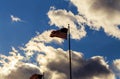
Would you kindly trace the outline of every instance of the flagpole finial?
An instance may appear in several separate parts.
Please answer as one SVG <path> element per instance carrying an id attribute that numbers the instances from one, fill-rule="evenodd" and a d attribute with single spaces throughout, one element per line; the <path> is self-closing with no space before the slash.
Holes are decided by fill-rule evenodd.
<path id="1" fill-rule="evenodd" d="M 70 26 L 70 24 L 67 25 Z"/>
<path id="2" fill-rule="evenodd" d="M 70 24 L 68 24 L 68 30 L 70 28 Z"/>

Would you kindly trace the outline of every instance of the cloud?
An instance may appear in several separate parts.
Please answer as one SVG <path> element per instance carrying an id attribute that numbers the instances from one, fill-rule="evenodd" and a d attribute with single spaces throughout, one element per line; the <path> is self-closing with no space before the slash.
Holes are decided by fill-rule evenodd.
<path id="1" fill-rule="evenodd" d="M 50 25 L 55 25 L 61 28 L 62 27 L 67 27 L 67 24 L 70 24 L 71 28 L 71 34 L 73 39 L 80 39 L 86 36 L 86 32 L 87 33 L 85 29 L 85 26 L 88 25 L 91 29 L 99 31 L 97 30 L 102 29 L 103 29 L 106 34 L 113 37 L 120 39 L 120 28 L 119 30 L 120 21 L 119 23 L 120 17 L 119 19 L 120 13 L 120 1 L 118 0 L 88 0 L 78 1 L 80 0 L 70 0 L 72 4 L 76 7 L 77 7 L 78 14 L 74 14 L 70 11 L 68 11 L 64 9 L 60 9 L 56 10 L 56 9 L 52 7 L 52 9 L 51 7 L 48 13 L 48 16 L 50 20 Z M 64 22 L 63 20 L 64 18 Z"/>
<path id="2" fill-rule="evenodd" d="M 60 79 L 69 79 L 69 66 L 68 55 L 68 51 L 64 51 L 63 49 L 59 48 L 55 48 L 51 46 L 49 46 L 43 42 L 40 41 L 40 40 L 36 40 L 37 37 L 33 38 L 26 44 L 26 45 L 24 49 L 27 51 L 31 50 L 30 51 L 32 52 L 26 52 L 27 54 L 25 55 L 29 55 L 29 53 L 33 52 L 32 55 L 32 56 L 37 53 L 36 62 L 37 60 L 39 67 L 40 65 L 40 70 L 45 73 L 45 78 L 48 79 L 46 78 L 57 79 L 55 78 Z M 115 79 L 115 76 L 111 69 L 110 69 L 108 64 L 107 63 L 104 59 L 103 57 L 99 56 L 94 56 L 89 59 L 85 59 L 83 58 L 83 54 L 79 52 L 73 51 L 72 52 L 72 62 L 73 78 L 76 79 L 102 79 L 100 78 L 105 79 Z M 33 44 L 33 43 L 37 45 L 34 45 L 34 46 L 38 48 L 37 49 L 33 47 L 35 49 L 30 49 L 28 48 L 33 46 Z M 46 33 L 42 33 L 43 36 Z M 39 37 L 39 35 L 37 36 Z M 40 39 L 42 37 L 39 38 Z"/>
<path id="3" fill-rule="evenodd" d="M 120 13 L 120 1 L 118 0 L 91 0 L 93 1 L 89 0 L 85 0 L 81 1 L 75 0 L 71 0 L 72 3 L 77 7 L 78 11 L 78 13 L 82 15 L 87 19 L 86 24 L 90 26 L 89 27 L 93 29 L 98 30 L 101 28 L 104 29 L 104 32 L 109 35 L 117 38 L 120 39 L 120 30 L 118 26 L 119 24 L 120 26 L 120 21 L 119 23 L 120 17 L 119 19 Z"/>
<path id="4" fill-rule="evenodd" d="M 113 65 L 117 68 L 116 69 L 120 71 L 120 59 L 117 59 L 113 61 Z"/>
<path id="5" fill-rule="evenodd" d="M 64 40 L 56 37 L 52 38 L 51 39 L 50 35 L 52 31 L 53 30 L 47 30 L 49 31 L 45 31 L 41 34 L 39 34 L 30 40 L 25 46 L 26 47 L 21 49 L 25 51 L 28 53 L 26 53 L 28 57 L 33 55 L 35 51 L 36 52 L 39 52 L 46 51 L 44 52 L 48 51 L 45 46 L 46 43 L 54 42 L 58 44 L 62 44 Z M 40 49 L 41 49 L 41 50 L 40 51 Z"/>
<path id="6" fill-rule="evenodd" d="M 19 18 L 13 15 L 10 15 L 12 22 L 21 22 L 23 21 Z"/>
<path id="7" fill-rule="evenodd" d="M 66 10 L 61 10 L 63 9 L 56 10 L 55 7 L 51 7 L 49 12 L 47 14 L 50 20 L 49 24 L 50 22 L 50 25 L 54 25 L 60 28 L 64 27 L 68 28 L 68 24 L 70 24 L 71 34 L 72 38 L 75 39 L 80 39 L 86 36 L 86 34 L 85 27 L 80 23 L 83 22 L 85 22 L 85 20 L 77 15 L 74 15 L 71 11 L 67 12 Z M 81 22 L 79 22 L 77 21 L 81 20 Z"/>
<path id="8" fill-rule="evenodd" d="M 117 77 L 120 78 L 120 59 L 117 59 L 113 61 L 114 72 L 115 72 Z"/>
<path id="9" fill-rule="evenodd" d="M 19 64 L 17 68 L 16 66 L 16 69 L 11 70 L 10 74 L 7 75 L 7 77 L 6 75 L 4 79 L 22 79 L 20 78 L 25 79 L 29 79 L 31 76 L 32 75 L 36 73 L 38 74 L 42 74 L 41 73 L 38 67 L 33 65 L 34 64 L 25 64 L 21 65 L 19 67 Z"/>
<path id="10" fill-rule="evenodd" d="M 13 69 L 14 69 L 15 65 L 21 60 L 23 59 L 23 56 L 20 55 L 17 50 L 14 49 L 16 48 L 12 48 L 12 52 L 8 52 L 10 53 L 10 56 L 0 55 L 0 59 L 1 58 L 0 62 L 1 68 L 0 66 L 1 73 L 8 74 L 11 72 L 8 70 Z M 4 70 L 4 71 L 3 72 L 3 70 Z"/>
<path id="11" fill-rule="evenodd" d="M 55 39 L 58 43 L 62 43 L 63 40 L 58 39 L 54 38 L 49 39 L 51 38 L 49 36 L 44 37 L 45 35 L 49 35 L 51 31 L 52 30 L 48 30 L 34 37 L 22 48 L 25 53 L 25 56 L 20 54 L 13 46 L 9 56 L 1 55 L 0 56 L 0 78 L 5 79 L 25 79 L 29 79 L 32 74 L 37 73 L 43 73 L 44 71 L 44 75 L 46 79 L 50 78 L 51 79 L 69 79 L 69 70 L 68 51 L 66 51 L 60 48 L 55 48 L 51 46 L 49 46 L 49 43 L 53 42 Z M 72 70 L 73 78 L 76 79 L 115 79 L 115 77 L 116 73 L 113 73 L 112 69 L 110 68 L 108 64 L 102 56 L 94 56 L 88 59 L 86 59 L 84 58 L 82 53 L 81 52 L 73 51 L 71 49 L 72 57 Z M 34 59 L 34 63 L 30 63 L 30 62 L 35 54 L 36 56 Z M 39 64 L 34 64 L 35 62 Z M 43 40 L 46 39 L 48 40 Z"/>
<path id="12" fill-rule="evenodd" d="M 105 62 L 104 59 L 101 57 L 95 57 L 95 59 L 91 59 L 93 58 L 87 60 L 83 58 L 79 52 L 74 53 L 76 52 L 72 53 L 72 68 L 73 78 L 76 79 L 94 79 L 96 78 L 101 79 L 101 78 L 105 79 L 103 78 L 108 79 L 115 79 L 114 76 L 114 74 L 109 70 L 111 69 L 107 68 L 107 65 L 102 63 L 103 60 L 105 64 Z M 58 79 L 62 78 L 63 79 L 69 79 L 69 66 L 68 57 L 68 53 L 64 51 L 64 54 L 63 52 L 62 54 L 63 50 L 59 49 L 55 52 L 57 53 L 55 54 L 52 53 L 53 56 L 52 56 L 48 54 L 44 56 L 42 55 L 43 56 L 39 55 L 38 57 L 39 61 L 38 59 L 40 66 L 41 64 L 41 69 L 43 69 L 43 71 L 47 73 L 45 77 L 47 78 L 51 77 L 51 79 L 54 79 L 54 76 L 57 76 Z M 42 62 L 43 60 L 47 62 Z M 58 54 L 57 52 L 58 50 Z M 49 51 L 48 53 L 50 53 Z"/>
<path id="13" fill-rule="evenodd" d="M 24 60 L 24 56 L 21 56 L 19 52 L 14 48 L 12 46 L 12 52 L 9 52 L 10 55 L 9 56 L 1 55 L 0 56 L 0 79 L 29 79 L 31 75 L 34 75 L 32 74 L 36 73 L 40 74 L 41 73 L 39 67 L 38 67 L 35 65 L 31 63 L 23 62 Z"/>

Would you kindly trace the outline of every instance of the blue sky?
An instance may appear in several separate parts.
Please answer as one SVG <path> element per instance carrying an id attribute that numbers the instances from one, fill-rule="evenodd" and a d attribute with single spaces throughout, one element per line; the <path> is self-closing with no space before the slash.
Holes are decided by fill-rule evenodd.
<path id="1" fill-rule="evenodd" d="M 1 49 L 0 51 L 3 52 L 7 52 L 9 51 L 11 46 L 15 46 L 16 47 L 26 43 L 29 40 L 34 36 L 35 36 L 36 32 L 35 34 L 36 31 L 41 32 L 44 30 L 44 27 L 48 27 L 47 19 L 46 12 L 48 11 L 49 7 L 45 6 L 44 4 L 47 2 L 42 3 L 43 5 L 39 4 L 40 3 L 42 2 L 40 1 L 34 1 L 30 0 L 22 1 L 12 0 L 14 1 L 6 1 L 2 0 L 1 3 L 0 7 L 1 11 L 0 13 L 1 19 L 0 17 L 1 23 L 1 28 L 0 26 L 1 30 L 0 32 L 1 40 L 0 38 L 1 44 L 0 44 Z M 10 15 L 14 15 L 18 17 L 19 17 L 25 21 L 26 22 L 15 23 L 11 21 Z M 47 9 L 43 9 L 42 6 L 45 8 Z M 44 19 L 45 17 L 46 19 Z M 8 40 L 9 38 L 9 42 Z M 7 48 L 9 49 L 6 49 Z"/>
<path id="2" fill-rule="evenodd" d="M 36 35 L 36 32 L 40 32 L 41 34 L 44 30 L 48 30 L 52 28 L 48 23 L 49 19 L 47 16 L 47 12 L 49 11 L 50 6 L 54 6 L 59 9 L 69 9 L 75 13 L 76 13 L 76 8 L 73 6 L 66 5 L 69 4 L 68 1 L 64 1 L 64 0 L 57 1 L 53 0 L 53 1 L 46 0 L 41 2 L 41 1 L 34 0 L 36 1 L 29 0 L 23 1 L 12 0 L 14 1 L 9 1 L 1 0 L 0 11 L 0 22 L 1 20 L 0 29 L 0 52 L 2 53 L 6 53 L 6 54 L 11 50 L 11 46 L 18 48 L 20 46 L 27 43 L 30 39 Z M 88 35 L 81 40 L 72 40 L 72 49 L 78 51 L 85 53 L 85 57 L 89 57 L 95 55 L 101 55 L 107 57 L 111 60 L 118 58 L 120 58 L 119 52 L 120 52 L 119 46 L 120 48 L 120 43 L 119 39 L 114 38 L 105 34 L 102 29 L 99 31 L 90 30 L 89 28 L 86 28 L 88 33 L 86 34 Z M 22 19 L 25 22 L 12 22 L 10 16 L 11 15 L 13 15 L 18 17 Z"/>
<path id="3" fill-rule="evenodd" d="M 22 45 L 23 44 L 27 43 L 32 37 L 36 35 L 36 32 L 40 32 L 40 33 L 44 31 L 45 30 L 51 29 L 49 24 L 48 23 L 49 20 L 47 16 L 47 12 L 49 11 L 50 7 L 51 6 L 58 5 L 58 7 L 63 6 L 63 2 L 66 2 L 64 1 L 57 1 L 53 0 L 53 1 L 46 0 L 41 2 L 42 1 L 36 1 L 38 0 L 34 1 L 30 0 L 22 1 L 12 0 L 14 1 L 7 1 L 1 0 L 0 11 L 1 9 L 0 16 L 1 18 L 0 19 L 1 23 L 0 28 L 1 28 L 0 35 L 1 36 L 0 39 L 1 42 L 0 47 L 0 52 L 5 52 L 3 53 L 10 51 L 11 47 L 12 46 L 13 46 L 17 47 Z M 10 16 L 11 15 L 13 15 L 21 18 L 24 22 L 12 22 Z M 61 3 L 59 6 L 59 2 Z"/>
<path id="4" fill-rule="evenodd" d="M 30 38 L 34 38 L 37 34 L 36 32 L 42 33 L 45 31 L 53 29 L 60 29 L 56 26 L 57 24 L 50 25 L 49 22 L 49 21 L 53 21 L 48 16 L 48 12 L 50 11 L 50 7 L 53 6 L 57 9 L 54 10 L 59 10 L 59 9 L 63 10 L 70 11 L 75 15 L 76 15 L 81 12 L 76 8 L 79 6 L 75 6 L 73 1 L 73 4 L 71 3 L 67 0 L 10 0 L 12 1 L 6 0 L 0 0 L 0 53 L 5 55 L 9 55 L 9 52 L 12 50 L 11 47 L 17 48 L 15 49 L 20 50 L 19 47 L 23 47 L 32 39 Z M 109 35 L 109 33 L 105 31 L 104 27 L 100 28 L 99 30 L 89 27 L 89 24 L 85 23 L 87 24 L 84 26 L 87 33 L 84 37 L 80 38 L 80 40 L 71 38 L 71 46 L 72 50 L 83 53 L 85 58 L 87 58 L 87 59 L 93 56 L 97 56 L 99 55 L 107 58 L 105 59 L 111 64 L 113 60 L 118 59 L 120 58 L 120 42 L 119 33 L 118 33 L 118 37 L 113 34 Z M 61 48 L 65 50 L 67 50 L 68 49 L 67 44 L 68 44 L 66 39 L 63 44 L 59 45 L 55 43 L 51 43 L 50 45 L 56 48 Z M 15 17 L 13 18 L 18 18 L 21 20 L 17 21 L 13 20 L 11 17 L 12 14 Z M 66 27 L 68 23 L 66 21 Z M 23 51 L 19 52 L 22 53 L 23 53 Z M 118 32 L 120 32 L 120 28 L 119 30 Z M 84 12 L 83 13 L 84 15 Z M 87 19 L 87 16 L 86 17 Z M 120 22 L 119 23 L 120 25 Z"/>

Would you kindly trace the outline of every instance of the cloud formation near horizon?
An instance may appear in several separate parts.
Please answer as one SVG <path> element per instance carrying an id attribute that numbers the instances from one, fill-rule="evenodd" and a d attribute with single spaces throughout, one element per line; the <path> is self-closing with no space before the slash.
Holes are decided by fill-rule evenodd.
<path id="1" fill-rule="evenodd" d="M 69 79 L 69 67 L 68 63 L 69 65 L 68 56 L 68 51 L 64 51 L 63 49 L 59 48 L 55 48 L 51 46 L 46 45 L 45 41 L 48 43 L 52 42 L 51 41 L 47 41 L 42 39 L 42 42 L 41 40 L 37 40 L 41 38 L 41 35 L 46 35 L 46 34 L 44 31 L 43 33 L 39 35 L 34 38 L 31 39 L 26 45 L 24 49 L 26 51 L 26 55 L 31 56 L 29 55 L 33 56 L 34 54 L 38 53 L 36 59 L 39 64 L 40 68 L 41 71 L 45 73 L 45 78 L 47 79 L 49 78 L 54 79 L 58 78 L 56 79 Z M 103 57 L 99 56 L 94 56 L 89 59 L 84 59 L 83 54 L 79 52 L 73 51 L 72 52 L 72 61 L 73 77 L 75 79 L 99 79 L 103 78 L 108 79 L 115 79 L 115 76 L 111 69 L 110 69 L 108 64 L 106 62 Z M 50 39 L 50 37 L 45 37 L 47 38 L 43 38 L 46 39 Z M 50 33 L 47 34 L 50 35 Z M 32 51 L 32 55 L 31 54 Z"/>
<path id="2" fill-rule="evenodd" d="M 44 71 L 45 77 L 47 79 L 47 78 L 56 79 L 69 79 L 69 70 L 68 51 L 64 51 L 63 49 L 59 48 L 55 48 L 51 46 L 46 45 L 50 43 L 54 40 L 58 41 L 58 39 L 49 37 L 50 33 L 50 31 L 46 31 L 41 34 L 38 35 L 33 38 L 27 43 L 23 49 L 26 54 L 26 56 L 22 56 L 15 48 L 12 48 L 12 51 L 9 56 L 1 55 L 0 56 L 0 72 L 0 78 L 5 79 L 11 79 L 9 78 L 16 79 L 18 76 L 18 79 L 29 79 L 32 74 L 37 73 L 43 73 Z M 94 56 L 88 59 L 86 59 L 84 58 L 82 52 L 72 51 L 72 62 L 73 78 L 76 79 L 102 79 L 100 78 L 107 79 L 115 79 L 115 75 L 109 67 L 109 66 L 102 56 Z M 31 59 L 36 53 L 36 57 L 34 63 L 30 63 Z M 48 37 L 43 38 L 46 34 L 47 32 Z M 33 64 L 36 62 L 38 65 Z M 49 39 L 50 40 L 45 40 L 45 39 Z M 58 42 L 61 43 L 63 42 Z M 3 71 L 1 70 L 5 70 Z"/>
<path id="3" fill-rule="evenodd" d="M 38 67 L 35 65 L 31 63 L 23 62 L 24 60 L 24 56 L 20 55 L 20 53 L 14 48 L 12 48 L 12 52 L 8 53 L 11 54 L 9 56 L 1 55 L 0 56 L 0 72 L 1 70 L 0 75 L 0 79 L 22 79 L 20 78 L 25 79 L 29 79 L 31 75 L 35 74 L 33 73 L 39 73 L 37 74 L 41 73 Z"/>

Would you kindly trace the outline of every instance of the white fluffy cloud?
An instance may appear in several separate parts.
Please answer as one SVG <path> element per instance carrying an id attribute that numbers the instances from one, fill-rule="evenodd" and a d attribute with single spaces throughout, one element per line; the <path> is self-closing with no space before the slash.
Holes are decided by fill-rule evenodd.
<path id="1" fill-rule="evenodd" d="M 31 76 L 32 75 L 36 73 L 38 74 L 42 74 L 41 73 L 38 67 L 32 64 L 24 64 L 26 63 L 22 64 L 22 63 L 18 65 L 17 64 L 16 69 L 13 69 L 9 72 L 11 73 L 4 77 L 6 78 L 3 79 L 22 79 L 20 78 L 25 79 L 29 79 Z"/>
<path id="2" fill-rule="evenodd" d="M 13 15 L 10 15 L 12 22 L 21 22 L 23 21 L 19 18 Z"/>
<path id="3" fill-rule="evenodd" d="M 95 29 L 99 30 L 97 29 L 103 28 L 105 33 L 107 33 L 107 34 L 120 39 L 120 30 L 118 26 L 119 24 L 120 26 L 120 21 L 119 23 L 120 17 L 119 19 L 120 15 L 120 1 L 118 0 L 91 0 L 93 1 L 89 0 L 81 0 L 83 1 L 75 0 L 71 0 L 72 3 L 77 7 L 79 14 L 85 15 L 83 16 L 87 19 L 87 23 L 91 28 Z"/>
<path id="4" fill-rule="evenodd" d="M 29 79 L 31 75 L 36 74 L 34 73 L 39 73 L 37 74 L 41 73 L 39 67 L 36 67 L 38 66 L 31 64 L 33 63 L 27 63 L 23 62 L 24 58 L 24 56 L 21 56 L 19 52 L 14 48 L 12 48 L 12 53 L 11 51 L 9 56 L 1 55 L 0 56 L 0 79 Z"/>
<path id="5" fill-rule="evenodd" d="M 60 28 L 64 27 L 68 28 L 68 24 L 70 24 L 70 28 L 72 37 L 74 39 L 80 39 L 84 37 L 85 35 L 86 37 L 86 33 L 85 28 L 82 24 L 79 23 L 84 22 L 84 19 L 80 17 L 77 15 L 75 15 L 71 12 L 69 11 L 68 13 L 66 10 L 58 9 L 60 10 L 55 10 L 54 6 L 53 8 L 52 6 L 50 10 L 48 13 L 48 17 L 50 18 L 50 23 L 49 21 L 50 25 L 55 25 L 59 27 Z M 82 22 L 79 22 L 80 21 Z"/>
<path id="6" fill-rule="evenodd" d="M 29 51 L 29 50 L 32 52 L 25 52 L 27 53 L 25 54 L 29 56 L 33 51 L 32 55 L 36 54 L 37 53 L 36 61 L 37 61 L 40 67 L 40 70 L 45 73 L 45 78 L 48 79 L 46 78 L 57 79 L 55 78 L 60 79 L 69 79 L 69 66 L 68 55 L 68 51 L 64 51 L 63 49 L 59 48 L 55 48 L 51 46 L 46 45 L 46 43 L 39 41 L 41 40 L 36 40 L 36 38 L 42 39 L 41 38 L 39 34 L 38 36 L 37 36 L 29 41 L 26 45 L 24 49 L 24 50 Z M 96 56 L 92 57 L 89 59 L 88 60 L 84 59 L 82 53 L 74 51 L 72 51 L 72 65 L 73 75 L 74 79 L 102 79 L 100 78 L 107 79 L 115 79 L 115 77 L 114 73 L 112 73 L 111 69 L 110 69 L 108 64 L 105 62 L 104 58 L 100 56 Z M 44 36 L 44 33 L 46 36 L 46 33 L 45 32 L 41 34 Z M 48 43 L 51 41 L 45 41 Z M 38 48 L 35 48 L 36 47 Z"/>
<path id="7" fill-rule="evenodd" d="M 48 51 L 45 46 L 45 43 L 56 42 L 54 43 L 61 44 L 64 40 L 59 38 L 55 38 L 57 37 L 51 38 L 50 35 L 52 30 L 48 30 L 50 31 L 46 31 L 41 34 L 39 34 L 33 38 L 25 45 L 27 47 L 23 49 L 25 51 L 29 53 L 25 53 L 28 55 L 26 56 L 31 56 L 35 53 L 33 52 L 37 52 Z M 40 51 L 40 49 L 41 49 L 41 50 Z"/>
<path id="8" fill-rule="evenodd" d="M 46 31 L 41 34 L 38 35 L 33 38 L 27 43 L 23 49 L 25 50 L 26 56 L 22 56 L 15 48 L 12 48 L 12 51 L 9 56 L 1 55 L 0 56 L 0 78 L 5 79 L 22 79 L 29 79 L 31 75 L 35 73 L 39 73 L 44 72 L 45 76 L 46 79 L 50 78 L 53 79 L 69 79 L 69 66 L 68 55 L 68 51 L 64 51 L 63 49 L 59 48 L 55 48 L 49 45 L 48 43 L 53 42 L 51 41 L 56 40 L 58 43 L 58 38 L 54 38 L 49 39 L 50 37 L 49 36 L 43 37 L 47 34 L 46 33 L 50 34 L 50 31 Z M 72 53 L 72 64 L 73 78 L 76 79 L 111 79 L 115 79 L 115 75 L 109 67 L 109 66 L 106 62 L 103 57 L 99 56 L 94 56 L 88 59 L 86 59 L 84 58 L 82 53 L 81 52 L 71 51 Z M 36 57 L 34 62 L 38 63 L 38 65 L 34 65 L 34 63 L 28 63 L 30 60 L 36 53 Z M 26 58 L 29 57 L 28 61 L 26 61 Z M 63 40 L 62 39 L 59 43 L 62 43 Z M 50 40 L 45 40 L 43 39 L 48 39 Z"/>
<path id="9" fill-rule="evenodd" d="M 120 59 L 117 59 L 113 61 L 113 65 L 118 69 L 116 70 L 120 70 Z"/>
<path id="10" fill-rule="evenodd" d="M 114 69 L 115 72 L 117 77 L 120 78 L 120 59 L 117 59 L 113 61 L 113 65 Z"/>
<path id="11" fill-rule="evenodd" d="M 86 36 L 86 33 L 84 24 L 89 26 L 91 29 L 98 30 L 102 28 L 106 34 L 116 38 L 120 39 L 120 30 L 118 25 L 120 25 L 120 20 L 119 22 L 120 18 L 119 19 L 120 15 L 120 1 L 118 0 L 91 0 L 93 1 L 89 0 L 81 0 L 83 1 L 75 0 L 70 0 L 74 5 L 75 6 L 77 7 L 78 13 L 77 15 L 76 15 L 69 11 L 68 12 L 65 10 L 61 9 L 55 10 L 56 9 L 52 7 L 48 13 L 48 16 L 50 20 L 50 24 L 53 25 L 55 25 L 59 27 L 67 27 L 67 24 L 70 24 L 72 33 L 70 34 L 72 34 L 72 38 L 75 39 L 80 39 Z"/>

